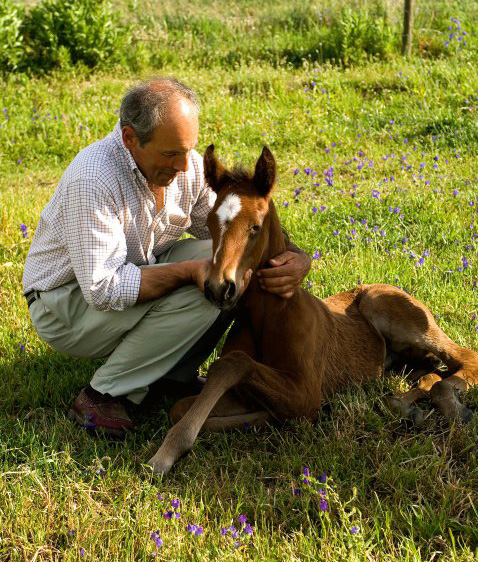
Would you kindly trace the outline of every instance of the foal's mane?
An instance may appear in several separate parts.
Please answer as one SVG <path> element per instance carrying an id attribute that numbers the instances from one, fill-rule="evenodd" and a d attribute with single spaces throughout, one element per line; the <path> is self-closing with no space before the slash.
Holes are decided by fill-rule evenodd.
<path id="1" fill-rule="evenodd" d="M 252 182 L 253 178 L 253 174 L 247 169 L 241 165 L 235 165 L 233 169 L 229 170 L 225 170 L 223 174 L 218 178 L 218 183 L 217 188 L 218 190 L 224 185 L 229 183 L 233 183 Z"/>

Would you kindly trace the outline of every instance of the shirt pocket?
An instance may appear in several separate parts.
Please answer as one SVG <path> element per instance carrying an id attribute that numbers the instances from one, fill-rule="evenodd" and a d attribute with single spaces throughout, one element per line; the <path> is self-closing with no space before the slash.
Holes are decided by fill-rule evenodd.
<path id="1" fill-rule="evenodd" d="M 169 224 L 165 228 L 163 235 L 164 236 L 170 239 L 172 238 L 176 239 L 180 237 L 191 225 L 191 220 L 189 216 L 183 215 L 169 215 Z"/>

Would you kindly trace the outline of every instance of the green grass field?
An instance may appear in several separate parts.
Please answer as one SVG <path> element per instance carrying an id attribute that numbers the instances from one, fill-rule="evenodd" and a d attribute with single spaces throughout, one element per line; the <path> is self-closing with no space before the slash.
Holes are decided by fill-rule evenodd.
<path id="1" fill-rule="evenodd" d="M 384 394 L 407 388 L 405 372 L 346 392 L 325 405 L 317 422 L 291 421 L 280 427 L 201 436 L 193 450 L 166 478 L 151 476 L 142 466 L 168 432 L 168 398 L 137 415 L 137 430 L 120 443 L 93 438 L 65 418 L 70 403 L 101 362 L 63 357 L 39 340 L 30 323 L 20 285 L 23 265 L 39 216 L 68 163 L 81 148 L 104 136 L 114 127 L 122 93 L 133 80 L 153 74 L 172 74 L 197 89 L 203 104 L 199 151 L 214 141 L 218 155 L 229 165 L 239 162 L 252 166 L 266 143 L 274 153 L 281 175 L 274 195 L 282 221 L 294 241 L 312 256 L 312 267 L 304 286 L 320 298 L 361 283 L 384 282 L 404 288 L 431 307 L 440 326 L 457 342 L 478 350 L 478 107 L 477 39 L 469 32 L 466 49 L 454 43 L 443 49 L 450 17 L 457 17 L 470 32 L 478 26 L 478 12 L 473 2 L 440 2 L 428 13 L 419 1 L 417 53 L 409 61 L 395 54 L 342 64 L 314 59 L 308 45 L 326 28 L 312 26 L 319 4 L 298 5 L 281 0 L 259 4 L 229 0 L 213 10 L 196 1 L 139 5 L 144 35 L 151 40 L 151 52 L 143 66 L 134 70 L 117 67 L 96 72 L 70 68 L 39 79 L 13 74 L 2 78 L 0 100 L 0 367 L 0 561 L 293 560 L 349 560 L 388 561 L 475 560 L 478 554 L 478 414 L 467 426 L 449 425 L 425 402 L 429 415 L 420 431 L 393 416 L 382 404 Z M 463 399 L 472 410 L 478 411 L 478 389 L 471 389 Z M 392 2 L 389 6 L 398 37 L 400 12 Z M 158 530 L 164 545 L 157 547 L 150 534 Z M 188 523 L 203 527 L 201 535 L 188 530 Z M 310 467 L 310 484 L 303 484 L 305 466 Z M 169 510 L 180 512 L 180 518 L 163 518 Z M 353 4 L 336 1 L 330 11 Z M 254 532 L 238 521 L 244 514 Z M 223 530 L 235 524 L 237 532 Z"/>

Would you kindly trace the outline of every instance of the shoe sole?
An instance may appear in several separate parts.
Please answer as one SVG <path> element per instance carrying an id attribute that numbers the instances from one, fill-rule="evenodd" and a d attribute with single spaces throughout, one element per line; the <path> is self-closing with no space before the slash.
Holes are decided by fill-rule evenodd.
<path id="1" fill-rule="evenodd" d="M 121 439 L 124 439 L 126 431 L 123 429 L 114 429 L 96 425 L 92 424 L 85 423 L 84 418 L 80 416 L 71 408 L 68 413 L 68 419 L 69 419 L 86 430 L 105 435 Z"/>

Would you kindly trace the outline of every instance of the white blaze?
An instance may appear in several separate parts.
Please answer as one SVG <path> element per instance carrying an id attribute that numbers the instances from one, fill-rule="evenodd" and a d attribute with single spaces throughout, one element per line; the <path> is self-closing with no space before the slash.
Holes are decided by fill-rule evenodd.
<path id="1" fill-rule="evenodd" d="M 220 239 L 215 253 L 213 257 L 213 263 L 216 263 L 216 259 L 219 251 L 222 245 L 222 238 L 225 231 L 227 223 L 232 221 L 237 216 L 241 209 L 241 201 L 239 196 L 234 194 L 228 194 L 216 211 L 220 227 Z"/>
<path id="2" fill-rule="evenodd" d="M 220 225 L 223 226 L 226 222 L 231 221 L 237 216 L 241 209 L 241 201 L 239 196 L 234 194 L 229 194 L 224 200 L 219 207 L 216 212 L 217 213 Z"/>

